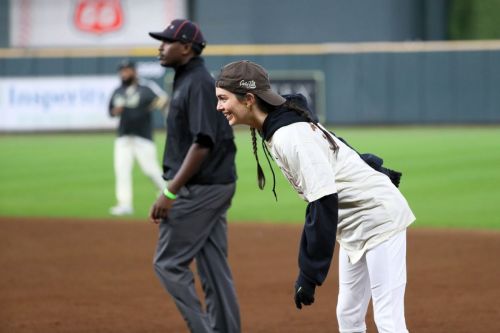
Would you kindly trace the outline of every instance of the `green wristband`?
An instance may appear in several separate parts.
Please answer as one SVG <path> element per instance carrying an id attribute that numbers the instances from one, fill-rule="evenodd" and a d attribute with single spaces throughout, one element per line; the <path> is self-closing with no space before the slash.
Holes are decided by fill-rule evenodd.
<path id="1" fill-rule="evenodd" d="M 173 193 L 171 193 L 166 187 L 163 193 L 165 196 L 166 197 L 171 200 L 175 200 L 177 197 L 177 195 Z"/>

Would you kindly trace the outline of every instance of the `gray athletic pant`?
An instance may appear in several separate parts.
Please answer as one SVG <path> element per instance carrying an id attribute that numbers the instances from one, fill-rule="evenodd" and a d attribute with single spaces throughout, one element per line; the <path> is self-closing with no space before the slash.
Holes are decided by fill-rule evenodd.
<path id="1" fill-rule="evenodd" d="M 190 185 L 181 189 L 167 219 L 163 220 L 159 226 L 159 238 L 154 263 L 154 267 L 157 275 L 166 289 L 171 295 L 184 318 L 191 332 L 211 332 L 225 333 L 240 332 L 241 328 L 240 324 L 239 307 L 230 269 L 227 260 L 227 229 L 226 214 L 235 191 L 235 183 L 225 185 Z M 196 258 L 197 269 L 205 295 L 206 313 L 202 308 L 195 290 L 193 274 L 188 266 Z"/>

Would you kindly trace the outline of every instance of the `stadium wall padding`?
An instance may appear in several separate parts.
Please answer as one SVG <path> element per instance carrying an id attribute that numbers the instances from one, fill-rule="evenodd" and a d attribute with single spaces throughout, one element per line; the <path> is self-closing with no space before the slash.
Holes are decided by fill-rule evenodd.
<path id="1" fill-rule="evenodd" d="M 486 51 L 410 52 L 338 53 L 334 54 L 300 55 L 271 55 L 205 56 L 207 65 L 212 72 L 217 73 L 221 66 L 229 62 L 242 59 L 248 59 L 263 65 L 271 72 L 271 79 L 274 71 L 307 70 L 324 73 L 324 104 L 325 110 L 318 110 L 320 114 L 324 114 L 329 124 L 347 125 L 354 124 L 364 125 L 387 124 L 481 124 L 500 123 L 500 95 L 497 90 L 500 85 L 500 50 Z M 44 57 L 0 58 L 0 77 L 14 77 L 111 74 L 116 72 L 116 65 L 122 57 L 83 57 L 50 58 Z M 154 57 L 134 57 L 138 61 L 156 61 Z"/>

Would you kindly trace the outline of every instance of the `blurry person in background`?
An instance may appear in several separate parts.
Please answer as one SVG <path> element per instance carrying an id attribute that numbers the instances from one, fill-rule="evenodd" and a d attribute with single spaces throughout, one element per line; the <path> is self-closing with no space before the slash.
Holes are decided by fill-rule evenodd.
<path id="1" fill-rule="evenodd" d="M 162 171 L 157 160 L 157 150 L 153 140 L 153 122 L 152 111 L 156 109 L 163 109 L 167 102 L 167 95 L 154 82 L 138 80 L 135 63 L 129 60 L 123 60 L 118 66 L 121 84 L 112 94 L 109 104 L 109 114 L 113 117 L 120 117 L 114 148 L 115 187 L 117 204 L 110 209 L 110 214 L 117 216 L 133 214 L 132 173 L 135 158 L 145 175 L 151 179 L 157 189 L 161 190 L 166 186 L 162 176 Z"/>

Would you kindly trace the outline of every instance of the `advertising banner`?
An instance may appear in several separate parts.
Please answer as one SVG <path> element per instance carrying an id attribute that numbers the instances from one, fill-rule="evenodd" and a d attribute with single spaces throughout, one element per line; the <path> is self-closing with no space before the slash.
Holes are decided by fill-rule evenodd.
<path id="1" fill-rule="evenodd" d="M 120 83 L 117 76 L 73 76 L 71 77 L 51 77 L 39 78 L 35 77 L 23 78 L 0 78 L 0 131 L 35 131 L 58 130 L 82 130 L 111 129 L 117 127 L 117 119 L 112 119 L 108 114 L 108 102 L 112 92 Z"/>
<path id="2" fill-rule="evenodd" d="M 150 0 L 146 1 L 138 0 L 10 0 L 10 47 L 76 47 L 80 46 L 103 47 L 153 45 L 157 43 L 147 35 L 149 31 L 162 31 L 173 19 L 187 17 L 185 0 Z"/>

